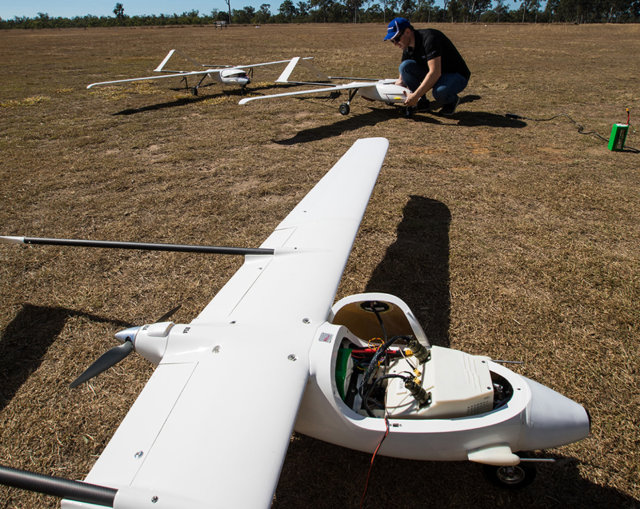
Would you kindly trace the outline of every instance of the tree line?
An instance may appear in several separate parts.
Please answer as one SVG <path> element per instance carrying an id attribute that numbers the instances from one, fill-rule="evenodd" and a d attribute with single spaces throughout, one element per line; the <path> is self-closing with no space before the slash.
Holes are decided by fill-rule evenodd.
<path id="1" fill-rule="evenodd" d="M 386 22 L 397 16 L 405 16 L 413 22 L 536 22 L 585 23 L 623 23 L 640 21 L 640 0 L 548 0 L 542 9 L 542 0 L 513 0 L 513 5 L 507 0 L 445 0 L 443 7 L 435 6 L 435 0 L 382 0 L 378 2 L 371 0 L 300 0 L 296 3 L 291 0 L 283 0 L 274 15 L 270 4 L 264 3 L 258 9 L 248 6 L 238 9 L 231 9 L 231 0 L 224 0 L 228 7 L 225 12 L 214 8 L 211 13 L 203 15 L 197 10 L 175 14 L 126 16 L 123 4 L 117 3 L 113 11 L 114 17 L 89 15 L 70 18 L 52 17 L 45 13 L 40 13 L 34 18 L 18 17 L 8 20 L 0 19 L 0 29 L 20 28 L 27 29 L 50 28 L 130 26 L 197 25 L 207 25 L 223 22 L 233 24 L 298 23 L 355 23 Z"/>

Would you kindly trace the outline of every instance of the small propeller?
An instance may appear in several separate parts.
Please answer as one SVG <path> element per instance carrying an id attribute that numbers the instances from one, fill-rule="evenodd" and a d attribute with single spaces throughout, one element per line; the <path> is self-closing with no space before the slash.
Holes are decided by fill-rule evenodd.
<path id="1" fill-rule="evenodd" d="M 134 340 L 141 327 L 135 326 L 123 330 L 116 333 L 115 337 L 122 342 L 122 344 L 112 348 L 106 352 L 93 363 L 77 378 L 70 384 L 70 388 L 74 388 L 94 377 L 120 362 L 134 350 Z M 162 316 L 157 322 L 162 322 L 168 320 L 174 313 L 180 309 L 181 305 L 180 304 Z"/>
<path id="2" fill-rule="evenodd" d="M 121 361 L 134 350 L 134 345 L 132 340 L 128 339 L 124 343 L 109 350 L 100 357 L 75 380 L 70 385 L 71 388 L 75 388 L 82 383 L 96 376 Z"/>

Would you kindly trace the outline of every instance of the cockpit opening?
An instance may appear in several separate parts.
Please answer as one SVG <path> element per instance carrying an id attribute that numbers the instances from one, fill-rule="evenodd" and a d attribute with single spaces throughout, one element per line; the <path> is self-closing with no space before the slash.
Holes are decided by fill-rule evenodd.
<path id="1" fill-rule="evenodd" d="M 417 330 L 399 304 L 382 300 L 363 300 L 348 303 L 335 312 L 333 323 L 346 326 L 353 335 L 343 338 L 338 348 L 335 366 L 335 382 L 338 394 L 347 406 L 359 414 L 370 417 L 402 419 L 424 419 L 464 417 L 489 412 L 506 404 L 514 393 L 508 380 L 490 370 L 488 357 L 471 355 L 460 351 L 429 345 L 421 329 Z"/>

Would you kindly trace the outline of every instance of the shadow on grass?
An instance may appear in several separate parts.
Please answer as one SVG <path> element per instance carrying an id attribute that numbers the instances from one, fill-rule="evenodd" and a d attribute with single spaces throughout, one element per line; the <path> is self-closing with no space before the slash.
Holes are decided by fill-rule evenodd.
<path id="1" fill-rule="evenodd" d="M 637 507 L 637 500 L 613 488 L 600 486 L 581 478 L 576 459 L 558 456 L 556 464 L 540 464 L 537 468 L 537 476 L 533 484 L 520 490 L 510 490 L 494 486 L 485 479 L 480 465 L 467 462 L 429 462 L 397 459 L 377 456 L 374 463 L 363 508 L 367 509 L 424 507 L 435 508 L 464 508 L 493 509 L 497 507 L 521 508 L 580 507 Z M 317 509 L 340 507 L 356 508 L 360 503 L 372 455 L 346 449 L 301 435 L 296 435 L 288 450 L 272 508 L 279 509 L 310 507 Z"/>
<path id="2" fill-rule="evenodd" d="M 523 128 L 527 126 L 527 123 L 520 120 L 508 118 L 504 115 L 487 112 L 481 112 L 461 111 L 459 110 L 449 118 L 457 121 L 459 126 L 468 127 L 486 126 L 504 128 Z"/>
<path id="3" fill-rule="evenodd" d="M 419 196 L 411 196 L 404 208 L 402 220 L 397 229 L 397 240 L 388 247 L 384 258 L 374 271 L 365 291 L 390 293 L 398 296 L 408 304 L 424 329 L 431 344 L 445 347 L 449 347 L 450 305 L 449 274 L 449 229 L 451 214 L 447 206 L 438 201 Z"/>
<path id="4" fill-rule="evenodd" d="M 120 116 L 137 114 L 145 112 L 159 110 L 198 103 L 216 96 L 199 96 L 197 97 L 187 97 L 168 102 L 150 105 L 138 108 L 133 108 L 122 110 L 112 114 L 115 116 Z"/>
<path id="5" fill-rule="evenodd" d="M 0 337 L 0 376 L 2 381 L 0 385 L 0 410 L 4 408 L 21 386 L 40 365 L 47 350 L 61 332 L 68 318 L 76 316 L 84 317 L 94 322 L 107 323 L 122 327 L 130 327 L 129 323 L 102 317 L 65 308 L 36 306 L 31 304 L 24 304 L 21 310 L 9 324 Z"/>
<path id="6" fill-rule="evenodd" d="M 213 94 L 208 95 L 188 96 L 171 101 L 163 103 L 154 104 L 138 108 L 129 108 L 112 114 L 118 116 L 130 115 L 159 110 L 183 106 L 191 104 L 196 104 L 203 101 L 224 97 L 235 96 L 241 98 L 247 95 L 240 89 L 234 89 L 232 90 L 226 90 Z M 252 88 L 250 92 L 274 88 L 268 85 L 266 86 Z M 187 92 L 184 87 L 179 88 L 170 88 L 175 91 Z M 200 89 L 210 86 L 214 86 L 219 84 L 209 84 L 200 87 Z"/>
<path id="7" fill-rule="evenodd" d="M 343 133 L 359 129 L 366 126 L 372 126 L 385 121 L 396 118 L 402 115 L 400 108 L 389 108 L 387 109 L 373 109 L 366 113 L 348 116 L 342 120 L 329 124 L 299 131 L 292 137 L 279 140 L 274 139 L 273 142 L 282 145 L 292 145 L 320 140 L 339 135 Z"/>
<path id="8" fill-rule="evenodd" d="M 404 116 L 404 107 L 390 107 L 388 108 L 373 108 L 367 113 L 353 115 L 331 124 L 298 131 L 295 135 L 289 138 L 271 141 L 281 145 L 292 145 L 325 139 L 368 126 L 372 126 L 379 123 Z M 420 112 L 406 119 L 414 122 L 443 125 L 445 120 L 447 125 L 468 127 L 485 126 L 505 128 L 524 128 L 527 124 L 520 120 L 507 118 L 505 115 L 486 112 L 459 111 L 449 117 L 442 116 L 437 113 Z M 460 104 L 467 103 L 480 99 L 478 95 L 469 95 L 461 98 Z M 305 98 L 298 98 L 298 100 L 305 100 Z"/>

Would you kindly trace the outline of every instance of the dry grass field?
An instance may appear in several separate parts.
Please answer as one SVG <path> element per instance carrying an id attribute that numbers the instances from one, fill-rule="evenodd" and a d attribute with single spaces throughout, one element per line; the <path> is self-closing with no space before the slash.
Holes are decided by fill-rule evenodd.
<path id="1" fill-rule="evenodd" d="M 441 25 L 457 45 L 473 72 L 457 114 L 452 119 L 426 113 L 407 119 L 397 109 L 355 99 L 349 117 L 338 114 L 339 101 L 323 97 L 256 102 L 240 107 L 238 93 L 208 86 L 196 98 L 168 81 L 85 90 L 90 82 L 147 75 L 173 47 L 204 63 L 251 63 L 295 56 L 314 56 L 316 65 L 337 76 L 396 77 L 399 51 L 382 41 L 383 25 L 308 25 L 214 28 L 139 28 L 0 32 L 0 234 L 226 245 L 257 247 L 295 204 L 359 137 L 387 136 L 391 147 L 346 269 L 338 297 L 367 290 L 387 291 L 408 301 L 434 344 L 525 363 L 513 368 L 587 406 L 593 418 L 592 435 L 580 443 L 545 452 L 558 463 L 539 468 L 536 483 L 516 494 L 488 486 L 478 466 L 468 463 L 425 463 L 377 457 L 365 508 L 451 507 L 504 508 L 640 507 L 640 333 L 640 153 L 607 151 L 606 143 L 563 116 L 545 122 L 507 119 L 505 112 L 540 119 L 564 114 L 607 139 L 613 123 L 626 121 L 626 106 L 640 117 L 640 25 Z M 180 303 L 174 322 L 190 322 L 242 263 L 241 258 L 0 245 L 0 464 L 82 480 L 153 371 L 147 362 L 134 355 L 75 391 L 67 385 L 100 354 L 116 344 L 113 333 L 129 324 L 149 323 Z M 292 439 L 274 501 L 276 508 L 358 507 L 371 457 L 296 435 Z M 0 508 L 57 507 L 57 499 L 0 487 Z M 266 93 L 281 68 L 257 72 L 249 93 Z M 631 132 L 627 144 L 640 147 L 640 134 Z"/>

